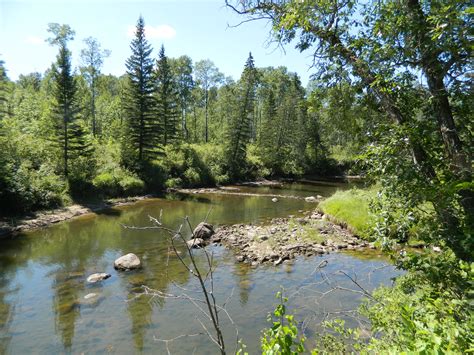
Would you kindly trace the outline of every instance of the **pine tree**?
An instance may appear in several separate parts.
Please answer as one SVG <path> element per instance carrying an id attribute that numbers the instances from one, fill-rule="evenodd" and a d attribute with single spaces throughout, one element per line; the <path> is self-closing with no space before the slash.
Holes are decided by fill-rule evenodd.
<path id="1" fill-rule="evenodd" d="M 128 81 L 128 88 L 124 100 L 125 115 L 127 120 L 127 130 L 124 140 L 130 143 L 134 154 L 137 154 L 138 161 L 141 163 L 151 159 L 159 153 L 159 139 L 161 132 L 161 128 L 156 119 L 156 101 L 153 95 L 154 88 L 153 83 L 153 61 L 151 57 L 152 48 L 145 37 L 145 25 L 143 17 L 140 16 L 137 23 L 135 37 L 132 41 L 130 47 L 133 53 L 126 62 Z"/>
<path id="2" fill-rule="evenodd" d="M 53 89 L 54 104 L 53 107 L 53 124 L 55 131 L 55 141 L 61 148 L 64 175 L 67 177 L 69 173 L 69 167 L 70 161 L 79 156 L 88 156 L 90 152 L 85 133 L 79 121 L 78 115 L 80 111 L 76 93 L 77 89 L 75 80 L 72 74 L 71 61 L 71 53 L 67 47 L 67 41 L 74 39 L 74 31 L 67 25 L 54 24 L 49 24 L 48 31 L 55 36 L 48 40 L 50 44 L 59 46 L 59 52 L 57 56 L 56 63 L 53 65 L 52 74 L 54 84 Z"/>
<path id="3" fill-rule="evenodd" d="M 161 124 L 162 130 L 163 144 L 166 145 L 179 139 L 179 99 L 177 90 L 174 84 L 173 76 L 165 52 L 164 46 L 162 46 L 160 50 L 155 77 L 157 101 L 157 113 L 158 119 Z"/>
<path id="4" fill-rule="evenodd" d="M 245 161 L 247 145 L 251 141 L 252 133 L 252 127 L 254 119 L 255 103 L 257 80 L 257 71 L 255 67 L 253 58 L 250 52 L 240 80 L 239 98 L 240 106 L 237 114 L 229 125 L 227 154 L 230 162 L 230 172 L 234 177 L 240 174 Z"/>

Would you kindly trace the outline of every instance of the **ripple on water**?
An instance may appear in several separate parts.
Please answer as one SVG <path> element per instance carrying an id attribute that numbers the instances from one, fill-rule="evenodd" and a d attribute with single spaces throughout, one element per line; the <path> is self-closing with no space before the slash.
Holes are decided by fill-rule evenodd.
<path id="1" fill-rule="evenodd" d="M 164 344 L 154 339 L 169 339 L 181 334 L 193 334 L 203 331 L 198 321 L 199 313 L 190 302 L 182 299 L 137 296 L 145 285 L 164 293 L 180 295 L 186 293 L 199 298 L 199 287 L 188 271 L 183 268 L 179 259 L 169 252 L 169 236 L 157 230 L 138 231 L 121 228 L 121 224 L 140 226 L 149 225 L 149 215 L 158 216 L 163 210 L 163 222 L 174 229 L 183 223 L 183 217 L 188 216 L 194 225 L 201 221 L 212 207 L 209 219 L 210 223 L 261 223 L 268 219 L 287 216 L 315 206 L 300 199 L 281 199 L 276 203 L 267 197 L 247 196 L 223 196 L 208 194 L 196 199 L 156 199 L 118 208 L 119 213 L 106 213 L 80 218 L 21 236 L 15 240 L 2 241 L 0 252 L 0 353 L 87 353 L 114 351 L 121 353 L 147 352 L 152 353 L 166 353 Z M 374 254 L 333 254 L 316 257 L 302 257 L 293 262 L 277 266 L 251 266 L 235 262 L 235 255 L 221 247 L 209 247 L 215 254 L 216 271 L 214 276 L 215 296 L 222 302 L 232 295 L 227 306 L 251 354 L 258 348 L 260 329 L 267 326 L 266 319 L 276 302 L 274 295 L 282 285 L 291 297 L 289 307 L 308 328 L 308 335 L 318 331 L 318 323 L 327 312 L 354 309 L 361 300 L 361 295 L 353 292 L 328 292 L 336 285 L 352 286 L 340 270 L 352 275 L 357 274 L 362 285 L 370 290 L 380 284 L 390 284 L 390 278 L 399 274 L 391 265 L 380 269 L 387 261 Z M 294 184 L 281 187 L 238 187 L 246 191 L 301 196 L 330 194 L 343 185 L 300 185 Z M 216 350 L 208 338 L 199 335 L 169 345 L 173 353 L 189 353 L 196 349 L 196 353 L 208 353 Z M 143 263 L 143 269 L 129 272 L 117 272 L 113 267 L 114 259 L 131 252 L 139 256 Z M 112 277 L 92 286 L 86 282 L 87 276 L 98 272 L 110 273 Z M 234 343 L 233 326 L 224 319 L 223 326 L 229 345 Z M 202 251 L 196 251 L 198 264 L 203 267 L 206 262 Z M 315 270 L 322 260 L 328 260 L 327 266 L 321 270 Z M 92 292 L 98 296 L 85 299 Z M 182 246 L 179 251 L 185 255 Z"/>

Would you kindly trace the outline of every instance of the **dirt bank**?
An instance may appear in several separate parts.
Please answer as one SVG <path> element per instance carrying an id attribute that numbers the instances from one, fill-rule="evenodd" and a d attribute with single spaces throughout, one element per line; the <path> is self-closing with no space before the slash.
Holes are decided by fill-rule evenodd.
<path id="1" fill-rule="evenodd" d="M 0 219 L 0 237 L 3 236 L 14 235 L 21 232 L 47 227 L 47 226 L 79 216 L 100 211 L 119 206 L 129 205 L 141 200 L 153 197 L 150 194 L 145 196 L 141 196 L 118 199 L 113 199 L 98 203 L 90 204 L 76 204 L 69 206 L 51 210 L 35 212 L 25 216 L 14 218 L 7 218 L 5 217 Z"/>

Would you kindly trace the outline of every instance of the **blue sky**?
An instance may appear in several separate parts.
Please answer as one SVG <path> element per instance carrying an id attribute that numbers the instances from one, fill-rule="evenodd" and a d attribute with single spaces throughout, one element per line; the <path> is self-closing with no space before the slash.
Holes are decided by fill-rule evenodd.
<path id="1" fill-rule="evenodd" d="M 43 72 L 54 61 L 57 50 L 45 43 L 44 39 L 48 37 L 47 24 L 53 22 L 70 25 L 76 32 L 75 40 L 70 43 L 70 48 L 73 53 L 73 65 L 78 67 L 80 50 L 84 47 L 83 39 L 89 36 L 97 38 L 104 48 L 111 50 L 111 55 L 104 63 L 103 72 L 121 76 L 125 70 L 125 61 L 130 55 L 131 27 L 132 29 L 141 13 L 148 27 L 147 38 L 154 48 L 153 56 L 157 56 L 159 48 L 163 43 L 169 58 L 187 54 L 194 60 L 211 59 L 223 73 L 237 79 L 240 75 L 249 52 L 253 54 L 257 67 L 286 65 L 290 71 L 298 72 L 305 86 L 311 73 L 311 57 L 306 53 L 300 53 L 291 46 L 285 46 L 285 53 L 274 43 L 269 43 L 269 35 L 270 25 L 263 21 L 247 23 L 232 29 L 227 25 L 234 25 L 243 19 L 224 6 L 224 0 L 148 0 L 144 1 L 96 0 L 0 0 L 0 58 L 4 60 L 8 75 L 13 80 L 17 79 L 19 74 L 25 74 L 35 71 Z"/>

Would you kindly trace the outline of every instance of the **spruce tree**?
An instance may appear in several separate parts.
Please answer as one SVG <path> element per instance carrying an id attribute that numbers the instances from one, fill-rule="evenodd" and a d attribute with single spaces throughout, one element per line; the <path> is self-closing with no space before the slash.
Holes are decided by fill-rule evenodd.
<path id="1" fill-rule="evenodd" d="M 54 37 L 47 39 L 50 44 L 59 46 L 59 51 L 56 61 L 53 65 L 52 72 L 53 84 L 53 93 L 54 101 L 52 118 L 55 135 L 54 141 L 60 146 L 63 163 L 63 171 L 66 178 L 69 173 L 69 167 L 70 161 L 79 156 L 88 156 L 90 152 L 85 133 L 79 121 L 79 107 L 76 94 L 77 90 L 75 80 L 72 74 L 71 61 L 71 53 L 67 47 L 67 42 L 74 38 L 75 32 L 67 25 L 60 25 L 56 23 L 48 24 L 48 32 L 52 33 Z"/>
<path id="2" fill-rule="evenodd" d="M 249 53 L 239 85 L 239 104 L 240 102 L 238 113 L 230 123 L 229 128 L 227 153 L 230 164 L 230 173 L 236 178 L 240 173 L 245 161 L 247 145 L 250 143 L 252 135 L 252 126 L 254 118 L 255 102 L 257 83 L 257 71 L 255 67 L 254 61 L 251 53 Z"/>
<path id="3" fill-rule="evenodd" d="M 127 120 L 127 130 L 124 140 L 130 143 L 131 148 L 139 163 L 142 163 L 151 159 L 159 152 L 159 137 L 162 129 L 156 119 L 156 101 L 153 95 L 154 88 L 153 83 L 153 61 L 151 57 L 152 48 L 145 37 L 145 25 L 143 17 L 140 16 L 137 23 L 135 37 L 132 41 L 130 47 L 133 53 L 126 62 L 128 81 L 128 88 L 124 100 L 125 115 Z"/>
<path id="4" fill-rule="evenodd" d="M 160 48 L 159 58 L 157 61 L 157 68 L 155 74 L 155 78 L 157 102 L 157 114 L 162 130 L 162 141 L 165 146 L 170 143 L 178 140 L 179 136 L 179 99 L 177 89 L 176 89 L 168 59 L 165 54 L 164 46 Z"/>

